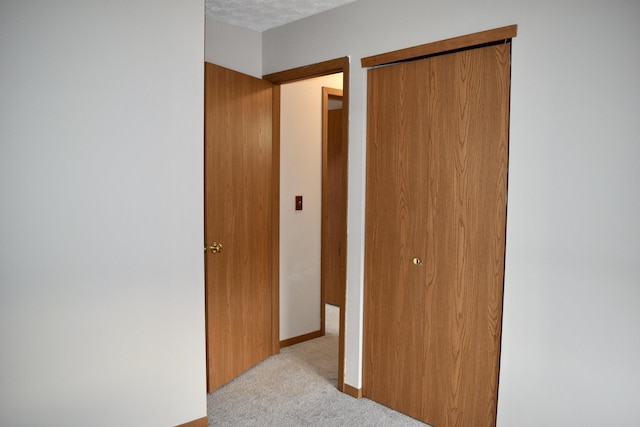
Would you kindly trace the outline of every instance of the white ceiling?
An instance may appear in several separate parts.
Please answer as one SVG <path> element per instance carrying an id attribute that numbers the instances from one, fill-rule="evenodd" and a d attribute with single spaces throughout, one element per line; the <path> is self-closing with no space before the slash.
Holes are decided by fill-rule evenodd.
<path id="1" fill-rule="evenodd" d="M 210 19 L 254 30 L 259 32 L 301 19 L 357 0 L 205 0 L 206 16 Z"/>

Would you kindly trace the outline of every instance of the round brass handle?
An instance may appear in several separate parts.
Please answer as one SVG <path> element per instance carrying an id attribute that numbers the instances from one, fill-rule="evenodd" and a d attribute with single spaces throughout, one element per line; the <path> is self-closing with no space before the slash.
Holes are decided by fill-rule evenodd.
<path id="1" fill-rule="evenodd" d="M 222 244 L 220 243 L 214 242 L 210 247 L 211 252 L 215 254 L 218 253 L 222 252 Z"/>
<path id="2" fill-rule="evenodd" d="M 419 259 L 421 258 L 414 257 L 412 261 L 414 265 L 419 265 L 423 262 Z"/>

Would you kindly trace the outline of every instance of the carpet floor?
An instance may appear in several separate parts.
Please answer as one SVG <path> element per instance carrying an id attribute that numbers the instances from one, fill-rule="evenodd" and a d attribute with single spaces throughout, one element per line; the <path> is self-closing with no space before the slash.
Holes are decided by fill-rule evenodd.
<path id="1" fill-rule="evenodd" d="M 337 390 L 337 367 L 338 339 L 336 319 L 338 308 L 327 306 L 327 323 L 325 336 L 282 349 L 280 354 L 271 357 L 221 388 L 207 396 L 209 426 L 257 427 L 320 426 L 383 426 L 387 427 L 402 426 L 428 426 L 423 423 L 365 398 L 355 399 Z"/>

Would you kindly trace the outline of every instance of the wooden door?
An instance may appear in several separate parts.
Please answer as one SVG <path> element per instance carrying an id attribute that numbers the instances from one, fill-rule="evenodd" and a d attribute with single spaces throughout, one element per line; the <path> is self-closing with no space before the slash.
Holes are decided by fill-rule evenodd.
<path id="1" fill-rule="evenodd" d="M 205 63 L 205 241 L 207 246 L 206 259 L 207 388 L 210 393 L 263 360 L 272 354 L 272 172 L 272 85 L 267 82 L 211 64 Z"/>
<path id="2" fill-rule="evenodd" d="M 342 90 L 327 88 L 323 88 L 323 151 L 322 226 L 321 267 L 322 304 L 327 303 L 342 307 L 345 296 L 346 270 L 346 246 L 347 164 L 346 144 L 343 143 L 343 108 L 329 109 L 329 100 L 342 101 Z"/>
<path id="3" fill-rule="evenodd" d="M 370 398 L 435 426 L 481 427 L 495 426 L 501 330 L 505 239 L 511 42 L 448 53 L 368 70 L 368 98 L 365 287 L 364 395 Z"/>

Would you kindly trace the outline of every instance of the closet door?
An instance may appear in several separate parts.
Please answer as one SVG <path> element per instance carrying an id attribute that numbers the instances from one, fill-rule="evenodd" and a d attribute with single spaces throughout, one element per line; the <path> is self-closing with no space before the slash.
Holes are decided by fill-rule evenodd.
<path id="1" fill-rule="evenodd" d="M 511 42 L 443 54 L 368 70 L 367 165 L 365 281 L 364 396 L 438 427 L 451 426 L 495 426 L 501 330 L 505 239 Z"/>

